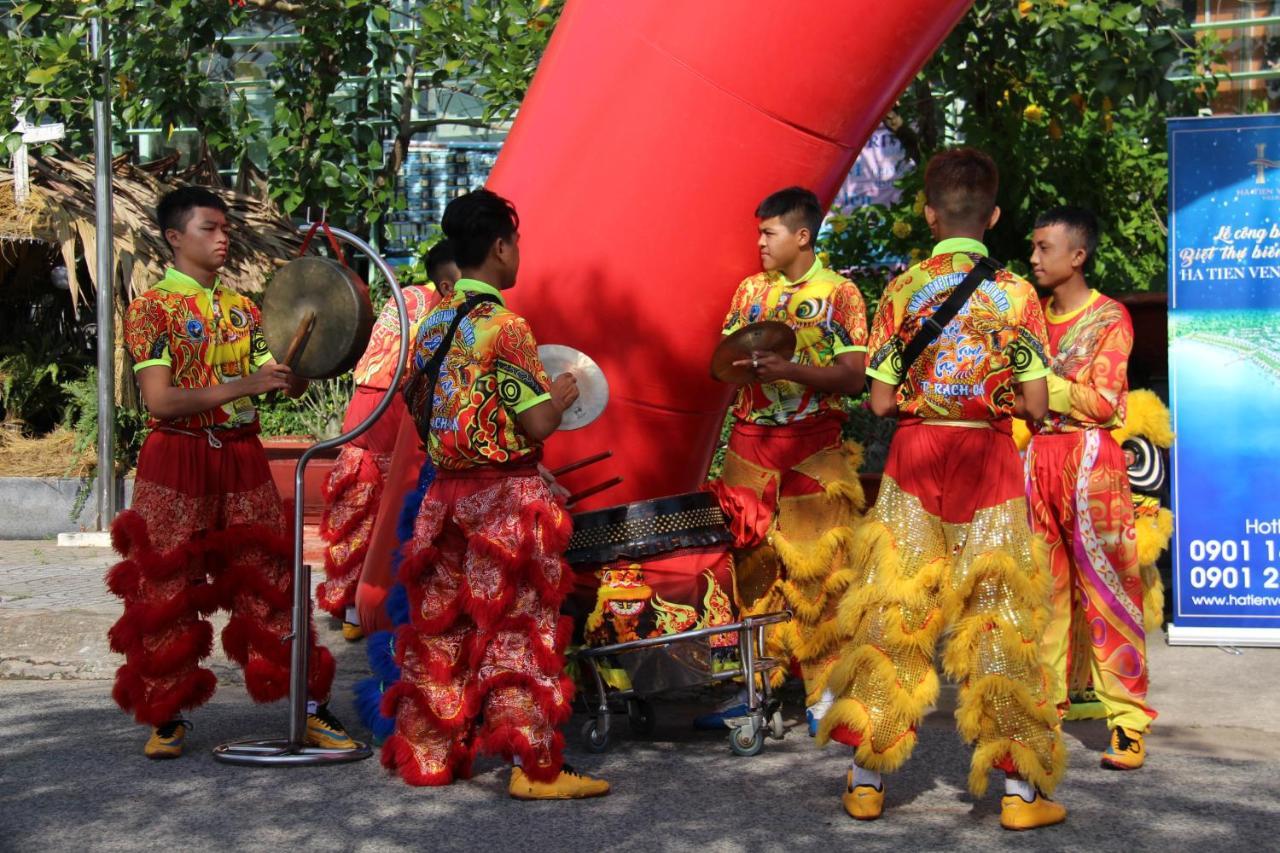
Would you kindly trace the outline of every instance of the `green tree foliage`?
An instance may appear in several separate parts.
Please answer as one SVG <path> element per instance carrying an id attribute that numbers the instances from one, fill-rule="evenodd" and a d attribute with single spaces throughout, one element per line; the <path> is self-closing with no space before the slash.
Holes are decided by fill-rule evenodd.
<path id="1" fill-rule="evenodd" d="M 1167 78 L 1207 67 L 1212 45 L 1196 45 L 1181 11 L 1162 0 L 1119 2 L 1078 2 L 1074 0 L 979 0 L 903 95 L 888 120 L 915 163 L 922 165 L 938 149 L 961 143 L 984 149 L 996 159 L 1002 175 L 999 203 L 1004 215 L 987 240 L 992 255 L 1025 273 L 1034 220 L 1045 208 L 1066 203 L 1088 206 L 1099 215 L 1104 229 L 1093 280 L 1107 291 L 1164 290 L 1166 261 L 1166 116 L 1193 114 L 1206 102 L 1211 81 L 1176 83 Z M 835 265 L 854 268 L 872 303 L 888 279 L 891 261 L 915 261 L 933 242 L 923 216 L 923 168 L 916 168 L 902 180 L 903 200 L 890 208 L 872 206 L 835 219 L 826 247 Z"/>
<path id="2" fill-rule="evenodd" d="M 358 0 L 112 0 L 33 0 L 12 3 L 0 26 L 0 92 L 5 103 L 23 98 L 28 121 L 59 120 L 68 124 L 68 146 L 78 155 L 92 155 L 92 100 L 102 87 L 89 51 L 89 20 L 99 15 L 109 22 L 113 62 L 111 95 L 114 102 L 116 142 L 125 145 L 124 126 L 195 127 L 213 162 L 222 168 L 238 168 L 250 150 L 265 150 L 271 196 L 289 213 L 305 205 L 327 209 L 338 224 L 376 223 L 397 206 L 396 176 L 412 135 L 448 121 L 416 118 L 413 107 L 454 92 L 479 98 L 484 112 L 459 123 L 487 126 L 508 118 L 519 104 L 559 12 L 560 0 L 504 0 L 498 2 Z M 264 71 L 275 99 L 270 122 L 252 116 L 240 87 L 234 86 L 236 47 L 228 37 L 247 32 L 282 34 L 289 38 L 262 46 L 270 57 Z M 5 140 L 12 150 L 18 141 L 11 133 Z"/>

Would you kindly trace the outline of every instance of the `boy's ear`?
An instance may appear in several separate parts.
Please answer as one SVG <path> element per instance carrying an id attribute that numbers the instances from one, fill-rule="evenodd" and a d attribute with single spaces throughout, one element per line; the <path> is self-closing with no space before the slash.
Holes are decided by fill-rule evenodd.
<path id="1" fill-rule="evenodd" d="M 806 227 L 802 227 L 795 232 L 802 249 L 811 248 L 814 246 L 814 237 L 811 231 Z"/>

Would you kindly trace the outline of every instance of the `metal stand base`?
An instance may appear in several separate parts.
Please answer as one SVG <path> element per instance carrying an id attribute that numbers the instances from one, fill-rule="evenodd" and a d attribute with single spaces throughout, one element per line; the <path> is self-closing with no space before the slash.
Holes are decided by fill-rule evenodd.
<path id="1" fill-rule="evenodd" d="M 369 758 L 372 754 L 372 747 L 357 741 L 355 749 L 332 749 L 296 744 L 286 739 L 232 741 L 213 748 L 214 759 L 223 763 L 250 766 L 298 766 L 347 763 Z"/>

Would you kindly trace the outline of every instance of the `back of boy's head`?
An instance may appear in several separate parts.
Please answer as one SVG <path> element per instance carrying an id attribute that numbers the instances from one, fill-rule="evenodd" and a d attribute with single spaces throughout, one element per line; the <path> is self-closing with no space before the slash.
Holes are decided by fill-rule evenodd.
<path id="1" fill-rule="evenodd" d="M 519 228 L 519 218 L 514 206 L 510 201 L 487 189 L 479 189 L 456 198 L 447 206 L 441 221 L 441 227 L 452 247 L 455 261 L 460 268 L 476 268 L 483 264 L 493 244 L 499 239 L 511 240 Z"/>
<path id="2" fill-rule="evenodd" d="M 192 212 L 197 208 L 211 208 L 226 214 L 229 208 L 221 198 L 209 190 L 199 186 L 184 186 L 166 193 L 157 204 L 156 215 L 162 238 L 167 242 L 166 232 L 171 229 L 182 232 L 191 218 Z"/>
<path id="3" fill-rule="evenodd" d="M 1046 211 L 1037 218 L 1034 228 L 1038 229 L 1060 224 L 1070 233 L 1079 246 L 1086 250 L 1086 260 L 1083 269 L 1087 271 L 1091 268 L 1098 245 L 1100 229 L 1096 216 L 1088 209 L 1077 206 L 1059 206 Z"/>
<path id="4" fill-rule="evenodd" d="M 815 194 L 806 188 L 794 186 L 772 193 L 759 204 L 754 215 L 762 220 L 778 217 L 794 232 L 807 227 L 811 236 L 811 246 L 816 239 L 824 216 L 822 208 Z"/>
<path id="5" fill-rule="evenodd" d="M 943 151 L 930 159 L 925 170 L 925 190 L 926 202 L 934 211 L 943 227 L 985 231 L 995 207 L 999 184 L 998 168 L 990 156 L 974 148 L 961 147 Z"/>
<path id="6" fill-rule="evenodd" d="M 429 279 L 433 282 L 439 283 L 445 274 L 445 269 L 448 265 L 456 263 L 452 245 L 447 238 L 438 241 L 428 252 L 426 259 L 426 268 Z"/>

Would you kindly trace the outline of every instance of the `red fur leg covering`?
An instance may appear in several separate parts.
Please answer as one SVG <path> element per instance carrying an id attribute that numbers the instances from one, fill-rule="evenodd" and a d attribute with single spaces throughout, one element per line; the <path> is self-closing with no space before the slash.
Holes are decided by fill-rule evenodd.
<path id="1" fill-rule="evenodd" d="M 316 589 L 317 603 L 323 610 L 339 618 L 343 617 L 347 606 L 353 604 L 381 498 L 386 466 L 390 456 L 347 445 L 342 451 L 326 486 L 324 495 L 326 504 L 320 532 L 326 544 L 324 562 L 325 579 Z"/>

